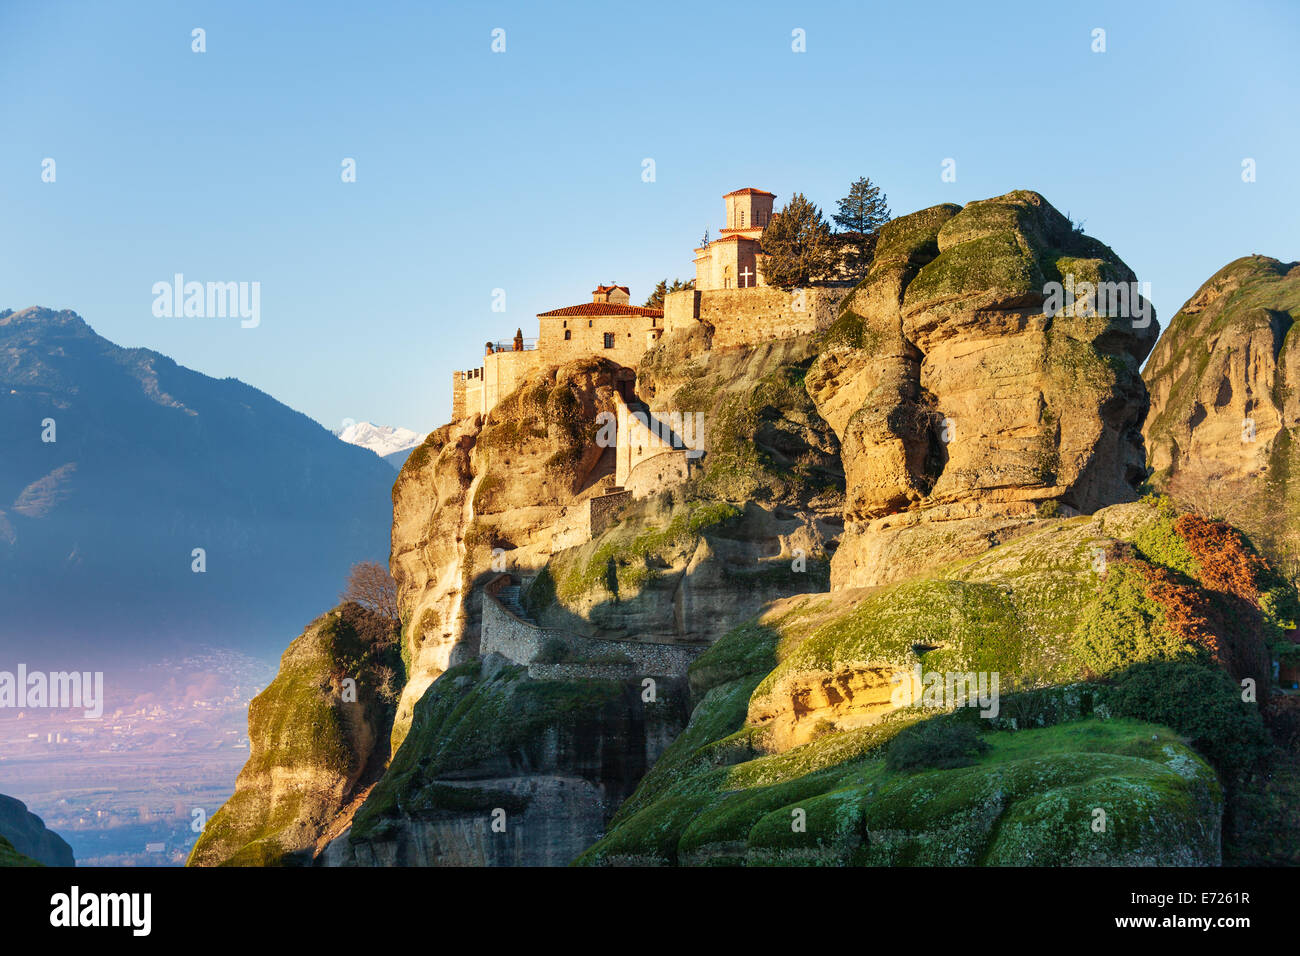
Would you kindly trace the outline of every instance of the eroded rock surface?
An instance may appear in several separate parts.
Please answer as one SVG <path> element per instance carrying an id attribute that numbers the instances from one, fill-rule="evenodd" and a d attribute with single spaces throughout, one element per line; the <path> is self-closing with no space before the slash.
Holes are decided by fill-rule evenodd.
<path id="1" fill-rule="evenodd" d="M 1249 530 L 1276 558 L 1292 568 L 1300 558 L 1300 502 L 1292 483 L 1300 462 L 1295 439 L 1300 416 L 1300 347 L 1292 330 L 1300 312 L 1300 263 L 1284 263 L 1261 255 L 1239 258 L 1218 271 L 1180 308 L 1154 350 L 1144 373 L 1153 405 L 1145 427 L 1153 484 L 1210 513 L 1222 515 Z"/>
<path id="2" fill-rule="evenodd" d="M 1159 330 L 1145 300 L 1134 298 L 1123 315 L 1095 314 L 1108 300 L 1059 311 L 1049 297 L 1049 283 L 1117 282 L 1129 291 L 1135 275 L 1107 246 L 1080 233 L 1038 193 L 1019 191 L 963 207 L 939 206 L 895 220 L 883 227 L 870 273 L 843 305 L 840 319 L 823 335 L 821 352 L 808 373 L 807 389 L 840 437 L 847 484 L 846 528 L 832 566 L 833 587 L 861 587 L 896 580 L 945 561 L 976 554 L 1013 535 L 1044 506 L 1075 514 L 1134 499 L 1145 462 L 1140 430 L 1148 402 L 1138 369 Z"/>
<path id="3" fill-rule="evenodd" d="M 523 668 L 492 654 L 455 666 L 440 677 L 418 703 L 410 732 L 386 775 L 353 820 L 351 828 L 334 840 L 319 859 L 323 865 L 399 865 L 438 866 L 565 865 L 600 837 L 614 811 L 685 724 L 688 707 L 686 681 L 660 676 L 649 701 L 642 680 L 533 680 Z"/>
<path id="4" fill-rule="evenodd" d="M 401 675 L 401 659 L 392 623 L 354 604 L 345 604 L 313 621 L 284 653 L 276 679 L 251 702 L 249 710 L 250 755 L 236 782 L 235 794 L 207 822 L 187 865 L 301 865 L 309 863 L 319 848 L 317 843 L 356 809 L 360 798 L 382 773 L 389 754 L 388 741 Z"/>

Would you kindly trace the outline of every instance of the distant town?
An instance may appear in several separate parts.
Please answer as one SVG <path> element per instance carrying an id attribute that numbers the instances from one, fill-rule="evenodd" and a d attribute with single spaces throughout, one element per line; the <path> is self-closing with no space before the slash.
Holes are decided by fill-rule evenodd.
<path id="1" fill-rule="evenodd" d="M 161 661 L 144 671 L 107 673 L 103 717 L 89 720 L 78 710 L 32 709 L 0 712 L 0 776 L 8 793 L 17 797 L 71 843 L 79 865 L 175 866 L 183 864 L 202 824 L 230 795 L 235 777 L 247 758 L 249 744 L 246 727 L 248 702 L 274 677 L 274 665 L 225 650 Z"/>

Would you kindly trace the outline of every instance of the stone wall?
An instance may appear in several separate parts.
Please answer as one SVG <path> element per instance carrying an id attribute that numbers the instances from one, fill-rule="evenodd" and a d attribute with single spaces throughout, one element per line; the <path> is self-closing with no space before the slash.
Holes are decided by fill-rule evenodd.
<path id="1" fill-rule="evenodd" d="M 829 326 L 837 317 L 839 304 L 850 289 L 837 287 L 816 287 L 805 289 L 784 290 L 773 288 L 730 289 L 704 291 L 700 295 L 699 320 L 712 325 L 714 330 L 712 345 L 715 349 L 753 344 L 815 331 Z"/>
<path id="2" fill-rule="evenodd" d="M 521 351 L 501 351 L 485 356 L 483 370 L 482 406 L 478 411 L 487 414 L 502 400 L 514 391 L 527 375 L 542 365 L 542 354 L 539 348 Z M 477 410 L 467 407 L 467 413 Z"/>
<path id="3" fill-rule="evenodd" d="M 702 454 L 704 446 L 704 409 L 682 410 L 667 414 L 649 412 L 643 405 L 634 411 L 616 396 L 616 434 L 615 483 L 621 487 L 627 487 L 632 475 L 641 464 L 669 452 L 695 449 Z"/>
<path id="4" fill-rule="evenodd" d="M 466 371 L 454 371 L 452 375 L 453 381 L 453 392 L 451 422 L 459 421 L 465 417 L 466 386 Z"/>
<path id="5" fill-rule="evenodd" d="M 699 316 L 701 291 L 685 290 L 666 294 L 664 305 L 664 326 L 667 333 L 682 328 L 688 328 L 698 322 Z"/>
<path id="6" fill-rule="evenodd" d="M 652 331 L 661 329 L 664 319 L 660 315 L 638 316 L 617 315 L 607 316 L 568 315 L 564 316 L 539 316 L 538 349 L 545 354 L 548 366 L 591 356 L 604 357 L 626 367 L 635 368 L 641 356 L 645 351 Z M 607 346 L 606 334 L 611 337 Z"/>
<path id="7" fill-rule="evenodd" d="M 625 490 L 592 497 L 575 503 L 566 508 L 553 527 L 550 550 L 552 554 L 586 543 L 599 534 L 612 522 L 619 509 L 631 499 L 632 495 Z"/>
<path id="8" fill-rule="evenodd" d="M 530 666 L 548 641 L 557 640 L 578 657 L 600 657 L 621 654 L 630 659 L 634 674 L 684 676 L 689 665 L 705 648 L 698 646 L 592 639 L 553 628 L 543 628 L 519 618 L 504 607 L 486 588 L 484 592 L 480 652 L 484 656 L 496 652 L 517 664 Z"/>
<path id="9" fill-rule="evenodd" d="M 693 327 L 696 322 L 707 322 L 714 328 L 712 347 L 721 348 L 752 344 L 818 330 L 829 325 L 836 319 L 840 303 L 850 290 L 847 286 L 821 286 L 804 289 L 785 290 L 769 287 L 734 289 L 691 290 L 671 293 L 665 298 L 664 323 L 667 332 Z"/>
<path id="10" fill-rule="evenodd" d="M 599 534 L 612 523 L 617 512 L 634 497 L 627 490 L 594 497 L 588 500 L 588 540 Z"/>
<path id="11" fill-rule="evenodd" d="M 534 662 L 528 665 L 528 677 L 538 680 L 625 680 L 638 676 L 633 664 L 560 663 L 546 664 Z"/>
<path id="12" fill-rule="evenodd" d="M 648 497 L 666 488 L 679 484 L 688 478 L 693 461 L 699 460 L 689 458 L 687 450 L 668 450 L 642 461 L 632 469 L 624 485 L 625 490 L 631 498 L 640 499 Z"/>

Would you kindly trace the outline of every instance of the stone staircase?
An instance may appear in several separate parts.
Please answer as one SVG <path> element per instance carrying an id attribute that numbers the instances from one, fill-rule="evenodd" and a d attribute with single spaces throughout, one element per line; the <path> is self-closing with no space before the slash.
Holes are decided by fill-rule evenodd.
<path id="1" fill-rule="evenodd" d="M 496 596 L 501 605 L 518 617 L 524 620 L 529 620 L 528 616 L 523 609 L 520 599 L 520 587 L 517 583 L 501 587 Z"/>

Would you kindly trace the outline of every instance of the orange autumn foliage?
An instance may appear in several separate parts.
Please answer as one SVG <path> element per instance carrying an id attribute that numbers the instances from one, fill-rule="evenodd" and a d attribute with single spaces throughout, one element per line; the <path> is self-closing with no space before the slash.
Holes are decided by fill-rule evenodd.
<path id="1" fill-rule="evenodd" d="M 1267 567 L 1263 559 L 1248 548 L 1239 532 L 1223 522 L 1210 521 L 1190 511 L 1178 517 L 1173 529 L 1199 563 L 1201 583 L 1213 590 L 1232 594 L 1245 599 L 1258 608 L 1260 593 L 1257 583 Z"/>
<path id="2" fill-rule="evenodd" d="M 1268 569 L 1264 561 L 1252 551 L 1238 531 L 1225 523 L 1210 521 L 1194 513 L 1186 513 L 1175 519 L 1174 530 L 1198 564 L 1197 584 L 1183 583 L 1182 576 L 1168 569 L 1143 564 L 1139 569 L 1148 597 L 1162 608 L 1169 628 L 1180 638 L 1207 651 L 1215 662 L 1236 678 L 1250 676 L 1262 681 L 1267 671 L 1268 657 L 1263 641 L 1259 582 Z"/>

